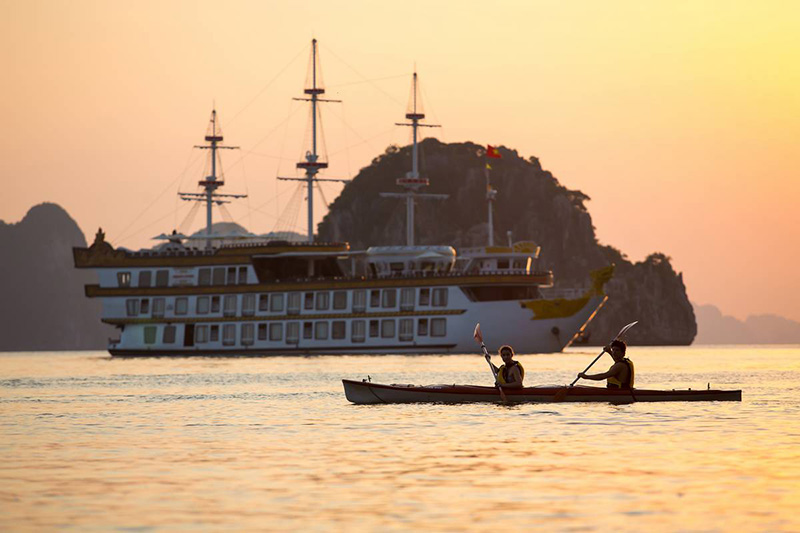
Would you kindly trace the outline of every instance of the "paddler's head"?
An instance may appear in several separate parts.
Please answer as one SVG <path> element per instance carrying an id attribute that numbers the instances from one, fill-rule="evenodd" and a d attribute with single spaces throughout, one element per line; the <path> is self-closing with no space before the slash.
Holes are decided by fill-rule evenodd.
<path id="1" fill-rule="evenodd" d="M 626 345 L 624 341 L 618 339 L 613 341 L 610 345 L 612 358 L 616 361 L 620 361 L 625 357 L 626 351 Z"/>
<path id="2" fill-rule="evenodd" d="M 502 345 L 499 350 L 502 360 L 507 364 L 512 361 L 514 356 L 514 352 L 513 348 L 509 345 Z"/>

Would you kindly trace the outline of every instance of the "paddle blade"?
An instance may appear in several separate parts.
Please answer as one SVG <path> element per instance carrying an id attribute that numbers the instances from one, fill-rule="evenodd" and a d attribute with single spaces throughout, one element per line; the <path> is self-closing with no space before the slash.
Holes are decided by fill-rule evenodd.
<path id="1" fill-rule="evenodd" d="M 628 330 L 638 323 L 638 321 L 635 321 L 623 327 L 615 338 L 614 340 L 621 340 Z"/>
<path id="2" fill-rule="evenodd" d="M 473 336 L 477 343 L 483 343 L 482 333 L 481 332 L 480 325 L 481 324 L 477 323 L 474 330 Z"/>

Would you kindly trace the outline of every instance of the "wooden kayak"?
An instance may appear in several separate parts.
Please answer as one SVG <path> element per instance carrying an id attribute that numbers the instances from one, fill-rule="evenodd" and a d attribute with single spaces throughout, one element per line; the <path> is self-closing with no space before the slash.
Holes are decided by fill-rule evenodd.
<path id="1" fill-rule="evenodd" d="M 679 390 L 658 390 L 640 389 L 626 390 L 584 386 L 536 386 L 519 389 L 504 389 L 508 403 L 597 402 L 620 404 L 638 402 L 697 401 L 741 401 L 741 390 L 685 389 Z M 351 402 L 357 404 L 430 403 L 443 403 L 502 402 L 497 387 L 465 385 L 430 385 L 424 386 L 397 384 L 390 385 L 342 379 L 346 398 Z"/>

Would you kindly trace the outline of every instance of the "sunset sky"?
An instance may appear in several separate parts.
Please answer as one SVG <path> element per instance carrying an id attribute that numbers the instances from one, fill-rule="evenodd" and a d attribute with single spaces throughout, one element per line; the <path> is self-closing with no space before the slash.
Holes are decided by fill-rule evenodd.
<path id="1" fill-rule="evenodd" d="M 403 119 L 414 64 L 419 71 L 429 121 L 444 125 L 434 133 L 441 141 L 499 144 L 518 150 L 523 157 L 536 156 L 565 186 L 584 191 L 600 242 L 618 247 L 635 261 L 657 250 L 671 257 L 694 303 L 717 305 L 724 313 L 743 318 L 750 314 L 775 313 L 800 321 L 800 215 L 796 206 L 800 185 L 800 2 L 671 2 L 455 1 L 159 2 L 1 1 L 0 38 L 3 80 L 0 170 L 7 190 L 0 197 L 0 220 L 17 223 L 32 205 L 46 201 L 58 203 L 72 215 L 90 240 L 100 225 L 114 245 L 136 248 L 153 245 L 150 237 L 179 226 L 191 206 L 177 200 L 176 191 L 193 191 L 203 174 L 204 154 L 191 146 L 201 143 L 213 103 L 217 106 L 227 143 L 243 149 L 223 154 L 228 193 L 248 193 L 251 197 L 228 207 L 235 220 L 255 232 L 267 232 L 290 223 L 280 216 L 297 185 L 274 178 L 295 175 L 294 163 L 302 156 L 308 110 L 290 98 L 302 96 L 311 38 L 318 37 L 327 97 L 344 100 L 323 109 L 330 177 L 352 178 L 390 143 L 408 144 L 409 129 L 393 126 Z M 337 196 L 342 185 L 323 185 L 328 202 Z M 199 214 L 190 229 L 198 229 L 204 222 Z M 302 212 L 294 229 L 304 232 Z M 317 221 L 325 214 L 320 197 Z"/>

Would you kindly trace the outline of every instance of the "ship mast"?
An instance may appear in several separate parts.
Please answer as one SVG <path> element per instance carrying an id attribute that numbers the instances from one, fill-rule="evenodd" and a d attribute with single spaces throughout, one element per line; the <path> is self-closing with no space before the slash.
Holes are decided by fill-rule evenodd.
<path id="1" fill-rule="evenodd" d="M 396 180 L 397 184 L 408 190 L 404 193 L 379 193 L 383 197 L 406 198 L 406 240 L 408 246 L 414 246 L 414 203 L 416 198 L 429 199 L 446 199 L 449 195 L 441 194 L 422 194 L 417 191 L 423 187 L 429 185 L 429 179 L 419 177 L 418 150 L 418 127 L 440 127 L 440 125 L 420 124 L 426 115 L 418 107 L 419 93 L 417 72 L 413 72 L 412 91 L 409 104 L 409 112 L 404 116 L 412 122 L 408 123 L 396 123 L 397 126 L 411 126 L 413 139 L 412 150 L 412 170 L 403 177 Z"/>
<path id="2" fill-rule="evenodd" d="M 307 203 L 308 207 L 307 238 L 309 243 L 313 243 L 314 239 L 313 210 L 313 191 L 314 183 L 322 181 L 346 182 L 350 180 L 330 178 L 320 178 L 316 177 L 320 170 L 328 167 L 328 163 L 320 160 L 317 151 L 317 132 L 318 106 L 319 102 L 341 102 L 341 100 L 322 99 L 319 96 L 325 93 L 325 89 L 317 86 L 318 56 L 318 47 L 316 39 L 312 39 L 311 62 L 311 88 L 304 88 L 304 93 L 310 96 L 305 98 L 292 98 L 295 100 L 311 102 L 312 130 L 311 150 L 307 151 L 305 155 L 305 161 L 298 162 L 296 167 L 305 171 L 305 178 L 278 177 L 279 180 L 290 181 L 305 181 L 307 185 Z"/>
<path id="3" fill-rule="evenodd" d="M 206 250 L 212 250 L 212 204 L 220 205 L 231 201 L 226 198 L 244 198 L 248 195 L 236 194 L 221 194 L 214 191 L 224 185 L 224 181 L 217 178 L 217 151 L 223 149 L 235 149 L 239 147 L 219 145 L 223 140 L 222 132 L 218 127 L 216 109 L 213 109 L 207 134 L 204 139 L 210 144 L 206 145 L 196 145 L 195 148 L 211 150 L 211 175 L 197 183 L 206 190 L 201 193 L 178 193 L 181 199 L 187 201 L 205 202 L 206 206 Z"/>

